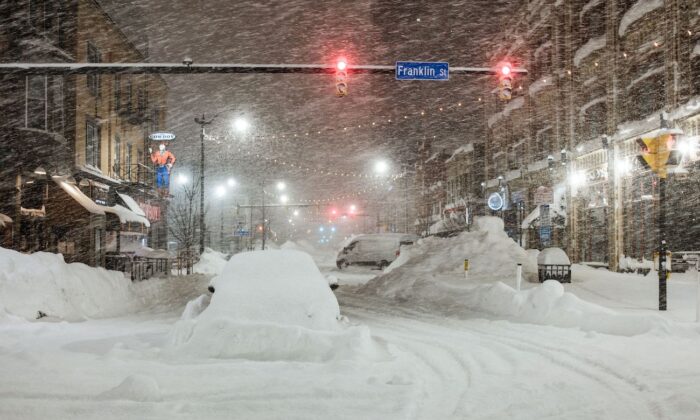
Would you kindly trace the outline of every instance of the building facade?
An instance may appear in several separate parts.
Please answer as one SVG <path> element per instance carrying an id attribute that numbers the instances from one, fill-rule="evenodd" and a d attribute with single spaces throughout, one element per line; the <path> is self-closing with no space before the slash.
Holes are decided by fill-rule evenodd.
<path id="1" fill-rule="evenodd" d="M 92 74 L 83 76 L 5 75 L 2 81 L 0 157 L 2 213 L 12 219 L 5 243 L 15 249 L 26 252 L 43 250 L 62 253 L 67 261 L 76 261 L 104 267 L 111 257 L 132 253 L 139 247 L 165 248 L 167 232 L 165 221 L 167 201 L 155 194 L 153 182 L 153 169 L 148 156 L 148 134 L 162 128 L 165 124 L 167 87 L 162 77 L 147 75 L 109 75 Z M 70 0 L 38 1 L 2 2 L 2 15 L 13 16 L 0 34 L 0 60 L 7 62 L 140 62 L 148 59 L 124 34 L 96 0 Z"/>
<path id="2" fill-rule="evenodd" d="M 655 223 L 659 208 L 657 176 L 637 164 L 636 156 L 641 152 L 636 139 L 654 136 L 661 126 L 660 114 L 664 113 L 665 125 L 681 131 L 678 141 L 684 152 L 682 166 L 669 176 L 667 208 L 669 216 L 668 241 L 672 250 L 699 250 L 697 217 L 697 194 L 694 190 L 698 180 L 697 145 L 700 110 L 700 5 L 695 0 L 533 0 L 516 11 L 500 48 L 493 56 L 494 64 L 503 59 L 529 70 L 527 77 L 515 76 L 513 100 L 502 103 L 495 94 L 489 99 L 488 124 L 485 165 L 487 194 L 499 190 L 506 184 L 512 206 L 503 214 L 506 224 L 525 231 L 525 246 L 541 248 L 552 245 L 565 247 L 574 261 L 592 261 L 617 269 L 622 256 L 651 259 L 660 237 Z"/>

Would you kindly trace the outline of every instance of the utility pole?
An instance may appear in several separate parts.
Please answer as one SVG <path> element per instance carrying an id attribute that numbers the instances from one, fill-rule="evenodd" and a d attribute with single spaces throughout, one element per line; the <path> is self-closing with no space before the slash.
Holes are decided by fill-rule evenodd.
<path id="1" fill-rule="evenodd" d="M 408 233 L 408 183 L 407 168 L 407 164 L 404 164 L 403 177 L 404 175 L 404 228 L 403 233 Z"/>
<path id="2" fill-rule="evenodd" d="M 659 209 L 658 218 L 659 240 L 659 263 L 658 268 L 659 290 L 659 311 L 667 311 L 667 283 L 668 271 L 666 254 L 667 256 L 666 228 L 665 224 L 666 212 L 666 187 L 667 169 L 664 167 L 659 173 Z M 668 122 L 665 118 L 664 112 L 660 117 L 660 124 L 661 128 L 669 128 Z"/>
<path id="3" fill-rule="evenodd" d="M 263 183 L 262 192 L 262 250 L 265 250 L 266 236 L 266 228 L 267 228 L 266 224 L 265 199 L 265 194 L 264 185 Z"/>
<path id="4" fill-rule="evenodd" d="M 199 252 L 201 255 L 204 251 L 205 234 L 204 209 L 205 181 L 205 165 L 204 146 L 205 126 L 212 123 L 213 119 L 206 120 L 203 113 L 201 119 L 196 117 L 195 117 L 194 121 L 200 125 L 200 203 L 200 215 L 199 219 L 200 241 Z"/>

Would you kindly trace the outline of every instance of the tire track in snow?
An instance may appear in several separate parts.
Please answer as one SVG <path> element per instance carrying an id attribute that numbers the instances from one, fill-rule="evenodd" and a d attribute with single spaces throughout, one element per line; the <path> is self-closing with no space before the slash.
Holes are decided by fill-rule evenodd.
<path id="1" fill-rule="evenodd" d="M 503 359 L 508 361 L 511 368 L 518 366 L 512 363 L 512 354 L 528 354 L 555 365 L 564 372 L 604 388 L 618 402 L 624 400 L 626 406 L 635 412 L 639 407 L 639 393 L 645 393 L 643 412 L 637 412 L 638 416 L 644 417 L 644 411 L 651 418 L 662 419 L 666 417 L 660 404 L 654 400 L 653 387 L 636 376 L 620 371 L 619 366 L 614 367 L 566 348 L 577 348 L 579 343 L 565 342 L 563 347 L 558 344 L 546 344 L 554 341 L 565 341 L 555 335 L 548 329 L 546 335 L 534 325 L 523 324 L 520 329 L 515 329 L 511 323 L 496 324 L 491 322 L 486 325 L 452 318 L 445 318 L 395 305 L 387 306 L 387 302 L 364 298 L 360 300 L 350 297 L 342 299 L 343 309 L 349 309 L 354 318 L 366 319 L 374 333 L 377 326 L 382 326 L 381 335 L 390 342 L 400 334 L 402 347 L 417 356 L 417 351 L 424 351 L 432 346 L 458 360 L 464 371 L 468 372 L 473 383 L 477 373 L 480 360 L 472 360 L 471 364 L 465 361 L 465 354 L 471 353 L 483 357 L 484 351 L 474 352 L 478 349 L 500 353 L 506 348 L 510 350 Z M 468 388 L 473 384 L 468 382 L 458 396 L 452 396 L 452 414 L 457 413 L 460 407 L 466 407 Z M 456 336 L 468 338 L 467 342 L 472 348 L 459 352 L 454 344 Z M 523 328 L 530 334 L 536 334 L 539 338 L 537 342 L 523 337 Z M 453 334 L 446 334 L 438 332 L 446 328 L 445 324 L 456 328 Z M 422 349 L 411 346 L 412 342 L 422 343 L 426 347 Z M 450 376 L 438 373 L 442 379 Z M 425 337 L 431 337 L 427 342 Z"/>

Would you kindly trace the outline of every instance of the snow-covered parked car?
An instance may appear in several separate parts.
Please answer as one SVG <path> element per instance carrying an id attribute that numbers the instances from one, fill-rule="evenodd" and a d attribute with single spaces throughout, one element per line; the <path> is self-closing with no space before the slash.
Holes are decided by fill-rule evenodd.
<path id="1" fill-rule="evenodd" d="M 376 266 L 382 269 L 386 267 L 400 255 L 400 247 L 406 245 L 412 245 L 418 240 L 418 236 L 410 234 L 390 233 L 372 234 L 362 235 L 352 238 L 339 252 L 336 259 L 336 264 L 339 269 L 352 265 L 363 265 Z"/>

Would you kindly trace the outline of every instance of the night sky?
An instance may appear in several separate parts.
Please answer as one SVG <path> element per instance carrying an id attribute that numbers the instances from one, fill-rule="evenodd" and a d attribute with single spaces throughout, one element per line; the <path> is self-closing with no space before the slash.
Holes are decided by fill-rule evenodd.
<path id="1" fill-rule="evenodd" d="M 247 151 L 313 168 L 336 171 L 370 172 L 375 158 L 382 157 L 392 161 L 397 172 L 401 164 L 413 164 L 418 143 L 427 138 L 449 151 L 462 144 L 482 140 L 484 112 L 476 106 L 478 97 L 488 95 L 493 88 L 490 77 L 455 75 L 447 82 L 398 82 L 389 75 L 350 75 L 348 97 L 336 98 L 333 75 L 261 75 L 169 76 L 169 128 L 179 136 L 174 150 L 180 157 L 181 168 L 198 162 L 199 145 L 198 128 L 192 118 L 203 113 L 209 115 L 227 110 L 209 130 L 216 139 L 207 142 L 207 158 L 213 178 L 233 175 L 247 183 L 265 173 L 267 178 L 284 178 L 296 185 L 298 198 L 321 198 L 338 192 L 362 188 L 366 181 L 322 175 L 312 177 L 277 165 L 266 165 L 243 154 Z M 130 38 L 139 43 L 147 37 L 151 62 L 181 62 L 186 55 L 196 62 L 273 63 L 332 63 L 342 55 L 352 64 L 392 64 L 397 60 L 447 61 L 453 66 L 490 66 L 490 52 L 500 37 L 509 9 L 518 2 L 493 0 L 412 2 L 395 0 L 375 1 L 306 0 L 288 1 L 200 1 L 136 0 L 128 2 L 103 3 Z M 244 114 L 254 127 L 244 136 L 230 130 L 230 120 Z"/>

